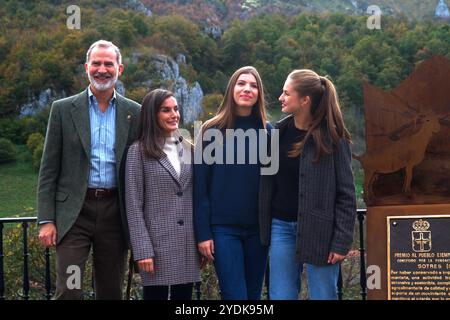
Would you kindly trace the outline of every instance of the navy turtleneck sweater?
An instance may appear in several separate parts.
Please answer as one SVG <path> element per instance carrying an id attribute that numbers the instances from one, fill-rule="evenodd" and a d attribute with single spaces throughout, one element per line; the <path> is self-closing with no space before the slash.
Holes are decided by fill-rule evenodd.
<path id="1" fill-rule="evenodd" d="M 248 139 L 245 140 L 245 164 L 237 164 L 237 139 L 234 137 L 234 164 L 228 164 L 226 160 L 227 139 L 225 137 L 223 145 L 223 164 L 215 164 L 208 165 L 204 163 L 194 165 L 194 221 L 197 240 L 199 242 L 212 239 L 211 225 L 228 225 L 251 226 L 258 224 L 258 197 L 260 170 L 260 163 L 258 158 L 256 164 L 249 164 L 249 153 L 250 149 L 258 151 L 257 145 L 249 145 Z M 254 114 L 246 117 L 236 117 L 235 122 L 235 129 L 241 129 L 245 131 L 249 129 L 256 129 L 256 137 L 258 137 L 258 129 L 262 129 L 261 121 Z"/>

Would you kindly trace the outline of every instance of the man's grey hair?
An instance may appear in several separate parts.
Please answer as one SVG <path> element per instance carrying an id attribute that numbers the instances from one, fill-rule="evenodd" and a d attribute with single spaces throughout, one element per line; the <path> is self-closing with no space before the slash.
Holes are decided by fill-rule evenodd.
<path id="1" fill-rule="evenodd" d="M 102 40 L 98 40 L 91 45 L 86 54 L 86 63 L 89 63 L 90 55 L 92 51 L 95 47 L 108 48 L 112 47 L 114 50 L 116 54 L 116 59 L 119 66 L 122 62 L 122 57 L 119 48 L 111 42 L 110 41 Z"/>

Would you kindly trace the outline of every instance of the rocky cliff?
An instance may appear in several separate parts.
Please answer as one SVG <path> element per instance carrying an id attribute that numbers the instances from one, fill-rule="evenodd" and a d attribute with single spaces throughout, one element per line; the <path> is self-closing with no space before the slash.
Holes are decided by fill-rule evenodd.
<path id="1" fill-rule="evenodd" d="M 188 83 L 185 78 L 180 75 L 180 65 L 186 65 L 185 57 L 181 54 L 177 56 L 176 61 L 169 57 L 164 55 L 155 55 L 151 58 L 153 59 L 153 64 L 160 76 L 162 86 L 174 92 L 176 98 L 178 103 L 181 108 L 182 123 L 191 123 L 196 120 L 202 110 L 201 103 L 203 96 L 203 92 L 199 83 L 195 82 L 191 84 Z"/>
<path id="2" fill-rule="evenodd" d="M 450 12 L 448 7 L 444 0 L 440 0 L 440 1 L 435 11 L 435 16 L 438 18 L 445 19 L 449 19 L 450 17 Z"/>
<path id="3" fill-rule="evenodd" d="M 164 88 L 173 91 L 181 110 L 182 122 L 185 124 L 194 122 L 202 111 L 201 103 L 203 98 L 203 90 L 198 82 L 190 83 L 180 74 L 180 66 L 185 66 L 186 62 L 185 57 L 181 54 L 176 57 L 176 60 L 161 54 L 144 55 L 137 53 L 133 53 L 130 63 L 139 64 L 141 59 L 146 61 L 140 64 L 145 70 L 143 70 L 147 78 L 138 82 L 125 84 L 119 80 L 116 85 L 116 89 L 121 95 L 126 95 L 126 86 L 135 87 L 142 87 L 148 90 L 158 87 Z M 20 111 L 20 116 L 23 117 L 35 114 L 50 104 L 55 100 L 67 96 L 66 92 L 56 92 L 49 88 L 42 91 L 35 96 L 31 95 L 27 103 L 21 106 Z M 80 73 L 80 77 L 84 77 L 84 73 Z"/>

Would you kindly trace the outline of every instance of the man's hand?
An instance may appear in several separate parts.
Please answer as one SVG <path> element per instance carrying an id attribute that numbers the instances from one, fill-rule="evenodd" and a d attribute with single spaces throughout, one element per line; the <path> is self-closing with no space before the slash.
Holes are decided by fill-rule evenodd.
<path id="1" fill-rule="evenodd" d="M 40 226 L 39 235 L 39 240 L 43 246 L 47 247 L 51 247 L 56 245 L 57 233 L 56 227 L 54 223 L 46 223 Z"/>
<path id="2" fill-rule="evenodd" d="M 199 251 L 202 255 L 204 257 L 209 261 L 213 261 L 214 259 L 214 244 L 213 240 L 208 240 L 198 243 L 198 249 Z"/>
<path id="3" fill-rule="evenodd" d="M 145 272 L 152 273 L 154 272 L 154 266 L 153 259 L 151 258 L 149 258 L 147 259 L 138 260 L 137 262 L 140 270 L 141 270 Z"/>

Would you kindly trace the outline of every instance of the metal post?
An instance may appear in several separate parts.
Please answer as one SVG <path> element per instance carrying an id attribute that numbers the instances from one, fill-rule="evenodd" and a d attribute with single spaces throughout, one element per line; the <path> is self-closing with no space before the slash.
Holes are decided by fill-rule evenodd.
<path id="1" fill-rule="evenodd" d="M 360 294 L 362 300 L 366 300 L 367 293 L 366 292 L 366 277 L 365 254 L 365 248 L 364 244 L 365 240 L 364 235 L 364 222 L 366 211 L 365 209 L 358 209 L 357 213 L 358 217 L 359 227 L 359 238 L 360 246 L 359 250 L 360 254 L 360 282 L 361 290 Z"/>
<path id="2" fill-rule="evenodd" d="M 270 267 L 269 259 L 267 259 L 266 265 L 265 280 L 265 284 L 267 292 L 267 300 L 270 300 Z"/>
<path id="3" fill-rule="evenodd" d="M 90 294 L 91 299 L 96 300 L 96 295 L 95 278 L 95 272 L 94 253 L 92 249 L 91 254 L 92 264 L 91 281 L 92 287 L 91 285 L 92 290 Z M 84 272 L 83 273 L 84 275 Z"/>
<path id="4" fill-rule="evenodd" d="M 197 300 L 201 300 L 201 282 L 196 282 L 195 284 L 195 288 L 196 298 Z"/>
<path id="5" fill-rule="evenodd" d="M 343 265 L 339 264 L 339 271 L 337 285 L 337 292 L 338 300 L 342 300 L 343 296 L 343 287 L 342 270 L 342 266 Z"/>
<path id="6" fill-rule="evenodd" d="M 52 295 L 51 294 L 51 273 L 50 260 L 50 256 L 51 256 L 49 248 L 46 248 L 45 251 L 45 283 L 46 295 L 45 293 L 46 300 L 50 300 Z"/>
<path id="7" fill-rule="evenodd" d="M 5 300 L 4 292 L 5 292 L 4 273 L 4 263 L 3 258 L 4 260 L 3 247 L 3 224 L 4 223 L 0 222 L 0 300 Z"/>
<path id="8" fill-rule="evenodd" d="M 23 255 L 24 259 L 23 270 L 23 296 L 22 296 L 24 300 L 29 300 L 29 280 L 28 259 L 29 255 L 28 250 L 28 225 L 27 221 L 22 223 L 23 231 Z"/>

